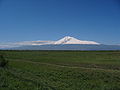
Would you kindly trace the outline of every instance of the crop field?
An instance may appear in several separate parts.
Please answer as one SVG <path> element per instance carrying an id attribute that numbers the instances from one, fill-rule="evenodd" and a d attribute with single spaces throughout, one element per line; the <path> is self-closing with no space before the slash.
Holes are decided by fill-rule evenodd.
<path id="1" fill-rule="evenodd" d="M 9 61 L 8 66 L 4 68 L 0 67 L 0 90 L 120 90 L 120 51 L 0 51 L 0 54 L 4 55 L 4 58 Z"/>

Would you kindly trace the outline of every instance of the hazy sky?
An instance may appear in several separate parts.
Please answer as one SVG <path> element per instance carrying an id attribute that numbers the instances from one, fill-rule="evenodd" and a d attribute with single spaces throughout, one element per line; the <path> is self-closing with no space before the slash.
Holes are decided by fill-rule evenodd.
<path id="1" fill-rule="evenodd" d="M 14 42 L 18 41 L 47 40 L 56 40 L 61 38 L 65 36 L 72 36 L 82 40 L 91 40 L 99 42 L 105 44 L 120 44 L 120 0 L 0 0 L 0 42 Z"/>

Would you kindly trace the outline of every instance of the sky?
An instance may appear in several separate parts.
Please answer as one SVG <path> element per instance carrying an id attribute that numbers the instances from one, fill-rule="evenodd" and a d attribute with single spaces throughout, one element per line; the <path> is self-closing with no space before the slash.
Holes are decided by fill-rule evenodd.
<path id="1" fill-rule="evenodd" d="M 71 36 L 77 38 L 81 40 L 90 40 L 98 42 L 104 44 L 120 44 L 120 0 L 0 0 L 0 43 L 3 42 L 14 42 L 25 41 L 46 40 L 57 40 L 65 36 Z"/>

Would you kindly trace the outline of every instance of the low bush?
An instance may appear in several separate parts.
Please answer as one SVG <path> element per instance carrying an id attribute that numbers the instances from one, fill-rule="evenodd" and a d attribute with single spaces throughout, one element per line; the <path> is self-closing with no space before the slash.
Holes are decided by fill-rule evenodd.
<path id="1" fill-rule="evenodd" d="M 7 67 L 8 66 L 8 62 L 4 57 L 3 55 L 0 55 L 0 67 Z"/>

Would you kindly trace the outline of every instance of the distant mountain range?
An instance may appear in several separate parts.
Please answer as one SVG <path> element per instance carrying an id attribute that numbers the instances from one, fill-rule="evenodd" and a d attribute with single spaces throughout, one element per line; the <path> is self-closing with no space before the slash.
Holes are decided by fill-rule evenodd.
<path id="1" fill-rule="evenodd" d="M 77 39 L 73 37 L 67 36 L 57 41 L 27 41 L 14 43 L 6 44 L 6 45 L 4 44 L 0 45 L 1 49 L 17 50 L 120 50 L 120 46 L 118 45 L 104 45 L 94 41 L 86 41 Z"/>

